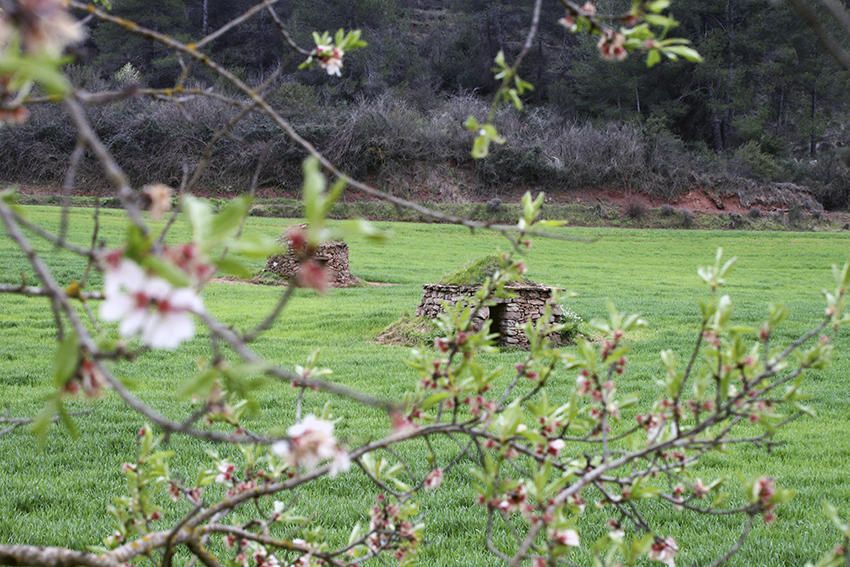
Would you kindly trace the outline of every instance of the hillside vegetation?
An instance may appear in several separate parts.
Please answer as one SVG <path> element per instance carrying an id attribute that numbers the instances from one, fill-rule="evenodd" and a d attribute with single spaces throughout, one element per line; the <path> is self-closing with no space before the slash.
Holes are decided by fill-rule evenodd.
<path id="1" fill-rule="evenodd" d="M 210 44 L 211 55 L 254 86 L 264 82 L 269 101 L 309 140 L 351 174 L 377 183 L 396 194 L 441 201 L 484 201 L 528 187 L 564 194 L 588 188 L 636 191 L 669 200 L 695 189 L 750 195 L 773 195 L 779 209 L 814 196 L 826 209 L 845 210 L 850 200 L 850 173 L 845 165 L 848 76 L 819 50 L 816 40 L 784 4 L 760 0 L 684 0 L 676 4 L 677 34 L 690 39 L 706 60 L 700 65 L 669 63 L 647 70 L 638 54 L 617 66 L 601 60 L 588 40 L 572 36 L 556 23 L 561 13 L 555 2 L 545 3 L 540 33 L 520 72 L 535 85 L 524 113 L 504 109 L 496 119 L 509 144 L 496 148 L 488 161 L 474 162 L 469 155 L 470 136 L 461 125 L 468 114 L 482 114 L 496 85 L 491 70 L 497 52 L 516 53 L 531 15 L 527 3 L 484 2 L 477 0 L 293 0 L 276 7 L 298 42 L 309 45 L 309 30 L 360 26 L 371 47 L 348 55 L 342 78 L 327 81 L 320 70 L 297 70 L 302 57 L 284 46 L 270 17 L 264 12 Z M 136 183 L 179 183 L 184 166 L 195 164 L 224 117 L 239 111 L 211 98 L 185 96 L 180 107 L 145 98 L 123 100 L 91 109 L 96 129 Z M 202 184 L 209 192 L 235 192 L 247 185 L 261 156 L 260 186 L 283 192 L 296 188 L 302 152 L 255 114 L 217 144 Z M 89 41 L 77 50 L 78 67 L 70 71 L 73 83 L 90 91 L 173 86 L 181 70 L 175 58 L 137 37 L 129 38 L 93 21 Z M 0 180 L 59 185 L 76 137 L 52 109 L 36 107 L 24 126 L 0 129 Z M 249 0 L 115 0 L 112 11 L 168 33 L 196 38 L 250 7 Z M 95 163 L 86 160 L 78 180 L 80 191 L 105 186 Z M 228 89 L 200 71 L 186 88 Z M 600 8 L 617 8 L 619 1 L 599 2 Z"/>

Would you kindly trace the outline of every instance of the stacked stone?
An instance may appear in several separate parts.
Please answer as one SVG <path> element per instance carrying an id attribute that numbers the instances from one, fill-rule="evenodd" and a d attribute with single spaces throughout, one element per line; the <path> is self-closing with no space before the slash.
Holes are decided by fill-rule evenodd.
<path id="1" fill-rule="evenodd" d="M 346 287 L 357 284 L 358 280 L 350 273 L 349 264 L 349 254 L 348 245 L 340 240 L 322 243 L 315 254 L 314 259 L 326 266 L 329 273 L 331 287 Z M 299 264 L 297 259 L 290 251 L 286 254 L 269 257 L 266 266 L 266 271 L 274 273 L 285 279 L 294 279 L 297 273 Z"/>
<path id="2" fill-rule="evenodd" d="M 476 330 L 499 309 L 498 329 L 491 324 L 491 331 L 499 333 L 499 345 L 523 348 L 528 348 L 528 341 L 521 327 L 526 321 L 537 322 L 544 314 L 545 306 L 552 302 L 552 288 L 531 284 L 506 286 L 514 297 L 499 300 L 495 306 L 482 308 L 473 316 L 473 328 Z M 474 286 L 435 284 L 424 285 L 422 300 L 416 311 L 417 316 L 435 319 L 443 310 L 443 306 L 447 303 L 451 305 L 472 297 L 478 288 Z M 560 321 L 562 317 L 560 306 L 553 303 L 552 316 L 555 321 Z"/>

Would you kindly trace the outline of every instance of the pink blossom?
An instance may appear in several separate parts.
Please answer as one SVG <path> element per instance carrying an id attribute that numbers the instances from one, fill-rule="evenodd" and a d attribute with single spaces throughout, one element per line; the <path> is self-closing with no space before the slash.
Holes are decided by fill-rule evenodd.
<path id="1" fill-rule="evenodd" d="M 172 203 L 171 200 L 173 192 L 173 188 L 161 183 L 148 185 L 143 188 L 143 191 L 150 203 L 149 210 L 153 219 L 160 219 L 166 211 L 171 210 Z"/>
<path id="2" fill-rule="evenodd" d="M 663 563 L 669 567 L 675 567 L 675 557 L 679 549 L 675 540 L 671 536 L 663 539 L 657 538 L 652 545 L 648 556 L 649 559 Z"/>
<path id="3" fill-rule="evenodd" d="M 581 7 L 582 12 L 584 15 L 592 17 L 596 15 L 597 11 L 596 7 L 593 3 L 588 1 Z"/>
<path id="4" fill-rule="evenodd" d="M 693 486 L 693 493 L 696 498 L 702 498 L 708 494 L 710 489 L 704 485 L 701 479 L 697 479 Z"/>
<path id="5" fill-rule="evenodd" d="M 311 259 L 306 261 L 300 265 L 296 278 L 299 285 L 303 287 L 311 288 L 322 294 L 326 292 L 329 286 L 329 275 L 326 267 Z"/>
<path id="6" fill-rule="evenodd" d="M 593 388 L 593 382 L 589 378 L 585 371 L 577 377 L 576 381 L 576 385 L 578 390 L 578 394 L 584 396 L 591 392 Z"/>
<path id="7" fill-rule="evenodd" d="M 413 422 L 411 418 L 398 412 L 393 412 L 391 415 L 392 428 L 395 435 L 405 435 L 414 431 L 418 428 Z"/>
<path id="8" fill-rule="evenodd" d="M 554 456 L 558 456 L 565 446 L 565 441 L 562 439 L 554 439 L 549 441 L 547 449 L 547 454 Z"/>
<path id="9" fill-rule="evenodd" d="M 427 490 L 434 490 L 438 488 L 442 482 L 443 478 L 443 470 L 440 468 L 436 468 L 429 472 L 424 481 L 424 488 Z"/>
<path id="10" fill-rule="evenodd" d="M 31 53 L 43 53 L 52 57 L 59 57 L 67 46 L 80 42 L 85 38 L 85 31 L 78 21 L 69 14 L 65 3 L 60 0 L 20 0 L 14 14 L 16 26 L 20 34 L 24 49 Z M 5 14 L 0 13 L 0 51 L 7 41 L 10 27 L 6 21 Z"/>
<path id="11" fill-rule="evenodd" d="M 85 394 L 90 397 L 95 397 L 99 395 L 105 379 L 97 366 L 92 360 L 86 358 L 81 361 L 79 371 L 79 377 L 82 388 Z"/>
<path id="12" fill-rule="evenodd" d="M 611 61 L 622 61 L 627 57 L 628 53 L 625 48 L 625 36 L 621 33 L 607 29 L 600 37 L 597 47 L 602 58 Z"/>
<path id="13" fill-rule="evenodd" d="M 309 471 L 315 469 L 321 461 L 330 460 L 329 474 L 333 476 L 350 468 L 350 458 L 347 453 L 340 448 L 334 436 L 334 424 L 328 421 L 317 418 L 311 414 L 288 429 L 289 439 L 275 443 L 272 447 L 272 451 L 283 458 L 291 467 L 302 466 Z"/>
<path id="14" fill-rule="evenodd" d="M 559 545 L 563 546 L 574 547 L 580 546 L 580 539 L 576 530 L 572 529 L 563 529 L 561 530 L 556 530 L 551 534 L 551 539 Z"/>
<path id="15" fill-rule="evenodd" d="M 318 45 L 315 50 L 316 57 L 319 61 L 319 65 L 330 75 L 341 76 L 341 69 L 343 65 L 342 59 L 344 54 L 343 50 L 337 47 L 329 45 Z"/>
<path id="16" fill-rule="evenodd" d="M 218 465 L 217 469 L 219 473 L 215 478 L 215 482 L 222 484 L 230 483 L 233 478 L 233 474 L 235 470 L 235 466 L 231 463 L 227 461 L 223 461 Z"/>

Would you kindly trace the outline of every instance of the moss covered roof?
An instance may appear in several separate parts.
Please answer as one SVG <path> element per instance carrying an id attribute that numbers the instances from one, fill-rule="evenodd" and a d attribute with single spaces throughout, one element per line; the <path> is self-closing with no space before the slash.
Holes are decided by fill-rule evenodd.
<path id="1" fill-rule="evenodd" d="M 483 257 L 473 261 L 462 268 L 443 277 L 438 283 L 444 285 L 473 286 L 480 286 L 500 268 L 501 264 L 500 257 L 494 254 Z M 535 285 L 529 280 L 523 279 L 520 283 L 530 284 Z"/>

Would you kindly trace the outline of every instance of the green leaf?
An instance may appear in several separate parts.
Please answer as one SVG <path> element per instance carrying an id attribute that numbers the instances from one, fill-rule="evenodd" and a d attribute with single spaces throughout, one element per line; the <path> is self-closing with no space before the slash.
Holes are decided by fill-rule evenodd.
<path id="1" fill-rule="evenodd" d="M 214 262 L 217 269 L 224 273 L 244 279 L 251 278 L 253 274 L 247 267 L 238 260 L 230 256 L 226 256 L 217 260 Z"/>
<path id="2" fill-rule="evenodd" d="M 70 82 L 59 69 L 68 59 L 47 54 L 24 54 L 21 50 L 19 40 L 14 36 L 0 53 L 0 76 L 9 77 L 9 86 L 13 91 L 26 90 L 34 83 L 40 84 L 49 95 L 63 96 L 69 92 L 71 88 Z"/>
<path id="3" fill-rule="evenodd" d="M 702 62 L 703 60 L 702 56 L 694 49 L 690 47 L 679 45 L 675 45 L 671 46 L 665 46 L 664 49 L 665 53 L 669 54 L 671 53 L 682 57 L 689 62 Z"/>
<path id="4" fill-rule="evenodd" d="M 305 215 L 308 225 L 311 230 L 316 229 L 322 225 L 324 220 L 322 195 L 326 187 L 326 179 L 324 175 L 321 171 L 319 161 L 314 157 L 311 156 L 303 161 L 303 198 L 305 209 Z"/>
<path id="5" fill-rule="evenodd" d="M 348 183 L 343 179 L 337 179 L 330 188 L 324 201 L 323 209 L 323 213 L 326 217 L 330 212 L 334 204 L 338 201 L 346 187 Z"/>
<path id="6" fill-rule="evenodd" d="M 130 224 L 128 228 L 127 240 L 127 244 L 125 249 L 125 253 L 127 257 L 134 260 L 139 263 L 146 257 L 151 247 L 151 243 L 149 237 L 143 233 L 141 229 L 134 224 Z"/>
<path id="7" fill-rule="evenodd" d="M 208 368 L 194 377 L 183 385 L 178 392 L 178 396 L 182 398 L 190 398 L 194 396 L 202 397 L 207 395 L 214 385 L 219 374 L 217 370 L 213 368 Z"/>
<path id="8" fill-rule="evenodd" d="M 515 108 L 518 110 L 523 110 L 523 104 L 518 94 L 516 89 L 508 89 L 508 95 Z"/>
<path id="9" fill-rule="evenodd" d="M 537 223 L 539 226 L 547 228 L 557 228 L 565 226 L 568 224 L 567 221 L 559 220 L 542 220 Z"/>
<path id="10" fill-rule="evenodd" d="M 274 238 L 267 235 L 256 234 L 242 236 L 239 240 L 229 242 L 229 248 L 232 252 L 246 257 L 264 259 L 269 256 L 285 252 L 285 248 Z"/>
<path id="11" fill-rule="evenodd" d="M 169 262 L 165 261 L 155 255 L 150 255 L 145 257 L 142 263 L 143 267 L 153 272 L 176 287 L 187 287 L 191 284 L 187 274 Z"/>
<path id="12" fill-rule="evenodd" d="M 54 361 L 54 374 L 53 378 L 54 386 L 60 388 L 64 386 L 78 368 L 80 355 L 79 351 L 78 336 L 73 332 L 69 332 L 63 340 L 59 342 Z"/>
<path id="13" fill-rule="evenodd" d="M 45 405 L 42 410 L 35 418 L 30 426 L 30 430 L 34 433 L 38 440 L 39 445 L 43 447 L 46 441 L 47 434 L 50 427 L 58 412 L 59 394 L 54 394 L 47 399 Z"/>
<path id="14" fill-rule="evenodd" d="M 14 212 L 19 217 L 24 218 L 24 209 L 17 202 L 17 186 L 10 186 L 0 192 L 0 200 Z"/>
<path id="15" fill-rule="evenodd" d="M 206 200 L 197 198 L 191 195 L 184 195 L 182 209 L 187 215 L 193 230 L 193 241 L 199 245 L 203 245 L 211 232 L 211 228 L 213 220 L 213 213 L 211 204 Z"/>
<path id="16" fill-rule="evenodd" d="M 238 230 L 251 205 L 251 196 L 245 195 L 228 202 L 214 218 L 211 223 L 211 228 L 208 242 L 205 243 L 208 247 L 234 235 Z"/>
<path id="17" fill-rule="evenodd" d="M 662 59 L 660 51 L 657 49 L 653 49 L 648 52 L 647 57 L 646 63 L 648 68 L 651 68 L 658 64 Z"/>
<path id="18" fill-rule="evenodd" d="M 344 225 L 346 232 L 364 237 L 369 240 L 375 242 L 385 242 L 390 236 L 390 232 L 379 228 L 366 219 L 359 218 L 348 222 Z"/>
<path id="19" fill-rule="evenodd" d="M 61 398 L 57 398 L 57 411 L 60 421 L 66 428 L 73 439 L 79 438 L 79 431 L 72 417 L 66 408 Z"/>
<path id="20" fill-rule="evenodd" d="M 476 159 L 481 159 L 486 158 L 489 153 L 489 147 L 490 141 L 488 137 L 483 135 L 480 135 L 475 138 L 471 152 L 471 156 Z"/>
<path id="21" fill-rule="evenodd" d="M 667 29 L 677 27 L 678 23 L 675 19 L 665 16 L 653 14 L 645 14 L 645 20 L 649 23 L 653 25 Z"/>

